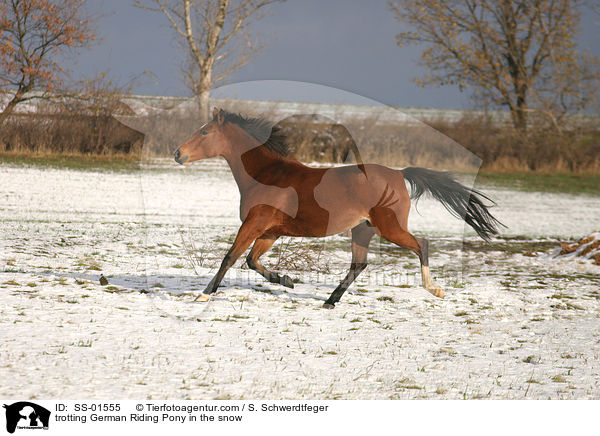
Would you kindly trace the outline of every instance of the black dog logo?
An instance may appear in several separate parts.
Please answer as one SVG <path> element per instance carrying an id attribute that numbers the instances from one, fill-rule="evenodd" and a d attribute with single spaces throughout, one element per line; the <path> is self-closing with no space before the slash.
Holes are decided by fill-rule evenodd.
<path id="1" fill-rule="evenodd" d="M 6 409 L 6 426 L 8 433 L 13 433 L 17 427 L 31 429 L 48 429 L 50 416 L 51 412 L 43 407 L 31 402 L 19 402 L 7 405 L 2 406 Z"/>

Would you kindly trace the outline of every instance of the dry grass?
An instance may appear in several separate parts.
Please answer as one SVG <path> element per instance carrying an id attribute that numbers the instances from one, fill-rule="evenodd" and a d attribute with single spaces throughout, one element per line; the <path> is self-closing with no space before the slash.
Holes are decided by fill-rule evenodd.
<path id="1" fill-rule="evenodd" d="M 350 121 L 342 125 L 324 117 L 306 116 L 292 116 L 278 123 L 288 137 L 288 145 L 294 156 L 303 162 L 344 163 L 358 162 L 353 144 L 357 146 L 362 161 L 397 167 L 416 166 L 465 172 L 476 171 L 479 167 L 489 173 L 572 173 L 583 174 L 600 172 L 600 131 L 597 126 L 583 126 L 559 134 L 544 127 L 533 127 L 525 135 L 494 122 L 489 118 L 467 114 L 459 121 L 431 120 L 426 123 L 399 123 L 383 122 L 376 118 Z M 105 113 L 95 116 L 69 112 L 51 115 L 20 114 L 12 117 L 0 130 L 0 154 L 22 155 L 33 154 L 72 154 L 118 156 L 126 155 L 146 158 L 170 156 L 175 148 L 182 143 L 199 127 L 198 114 L 194 107 L 184 109 L 162 110 L 153 115 L 142 117 L 123 114 L 117 116 L 118 120 Z M 244 107 L 238 105 L 228 110 L 257 116 L 250 106 Z M 273 114 L 259 114 L 267 118 L 278 118 Z"/>
<path id="2" fill-rule="evenodd" d="M 502 173 L 528 172 L 547 173 L 583 173 L 598 174 L 600 170 L 600 131 L 597 125 L 584 125 L 558 133 L 550 128 L 533 126 L 525 133 L 516 131 L 510 127 L 500 126 L 483 116 L 471 116 L 467 115 L 460 120 L 452 123 L 442 120 L 434 120 L 429 123 L 432 127 L 456 141 L 482 159 L 482 169 L 487 172 Z"/>
<path id="3" fill-rule="evenodd" d="M 272 261 L 272 269 L 277 270 L 300 271 L 317 271 L 323 273 L 330 273 L 331 271 L 328 264 L 324 260 L 324 255 L 327 251 L 326 242 L 322 240 L 312 240 L 304 238 L 293 238 L 287 237 L 281 239 L 281 242 L 273 247 L 267 255 Z"/>
<path id="4" fill-rule="evenodd" d="M 469 171 L 478 168 L 478 158 L 453 141 L 425 124 L 411 125 L 383 124 L 374 119 L 348 122 L 344 125 L 322 120 L 318 122 L 296 122 L 285 120 L 281 124 L 289 139 L 289 147 L 299 160 L 307 162 L 318 162 L 353 163 L 359 161 L 355 152 L 357 148 L 361 161 L 397 167 L 415 166 L 462 171 Z"/>

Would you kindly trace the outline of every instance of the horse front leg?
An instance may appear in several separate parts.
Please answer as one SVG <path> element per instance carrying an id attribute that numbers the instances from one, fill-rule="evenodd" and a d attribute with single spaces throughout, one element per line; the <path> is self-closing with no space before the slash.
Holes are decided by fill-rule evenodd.
<path id="1" fill-rule="evenodd" d="M 287 275 L 281 276 L 278 272 L 271 271 L 264 267 L 259 261 L 260 256 L 261 256 L 270 249 L 274 242 L 277 240 L 278 236 L 262 236 L 255 240 L 254 245 L 246 259 L 249 267 L 250 268 L 256 271 L 271 283 L 280 284 L 293 290 L 294 286 L 292 279 Z"/>
<path id="2" fill-rule="evenodd" d="M 196 301 L 209 301 L 210 295 L 216 291 L 224 276 L 227 271 L 256 239 L 264 233 L 265 228 L 258 216 L 254 215 L 249 215 L 240 228 L 232 246 L 227 253 L 221 263 L 219 270 L 201 294 L 193 300 Z"/>

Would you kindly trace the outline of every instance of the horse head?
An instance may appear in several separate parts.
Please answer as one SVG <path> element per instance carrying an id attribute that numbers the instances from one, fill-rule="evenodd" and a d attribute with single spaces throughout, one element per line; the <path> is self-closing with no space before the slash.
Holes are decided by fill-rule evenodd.
<path id="1" fill-rule="evenodd" d="M 197 160 L 215 157 L 223 154 L 228 144 L 228 140 L 225 136 L 222 128 L 224 124 L 224 111 L 216 108 L 213 109 L 213 119 L 205 124 L 188 139 L 184 144 L 177 148 L 174 154 L 175 161 L 181 164 L 191 163 Z"/>

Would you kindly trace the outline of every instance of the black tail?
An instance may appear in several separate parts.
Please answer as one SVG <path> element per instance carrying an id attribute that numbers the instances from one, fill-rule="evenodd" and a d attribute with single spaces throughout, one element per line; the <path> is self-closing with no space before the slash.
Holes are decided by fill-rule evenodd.
<path id="1" fill-rule="evenodd" d="M 411 198 L 417 200 L 426 192 L 430 193 L 436 200 L 440 201 L 449 212 L 456 217 L 462 219 L 477 232 L 480 237 L 487 241 L 498 232 L 497 226 L 504 226 L 498 220 L 491 215 L 482 200 L 487 200 L 493 203 L 487 196 L 476 190 L 468 188 L 456 181 L 451 173 L 436 171 L 415 167 L 409 167 L 402 170 L 404 177 L 409 183 L 411 187 Z"/>

